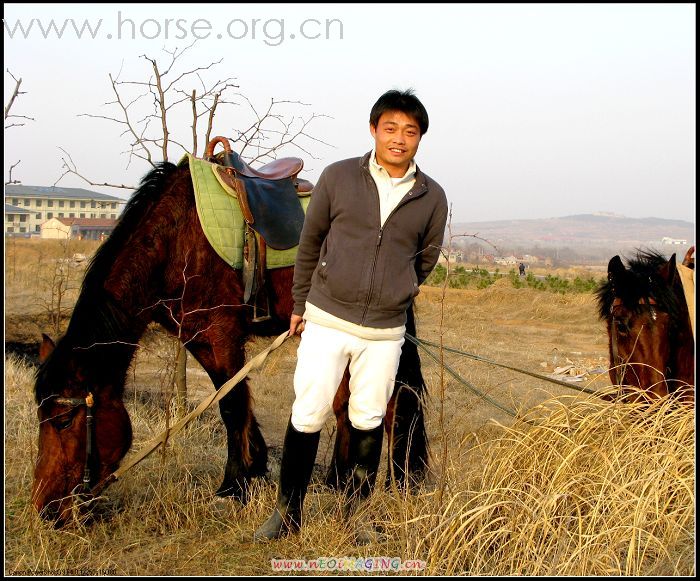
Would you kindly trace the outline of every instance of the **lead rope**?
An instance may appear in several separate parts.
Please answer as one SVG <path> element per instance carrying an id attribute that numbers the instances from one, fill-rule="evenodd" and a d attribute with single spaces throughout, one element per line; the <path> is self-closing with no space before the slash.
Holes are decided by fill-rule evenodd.
<path id="1" fill-rule="evenodd" d="M 507 369 L 568 388 L 594 395 L 599 392 L 580 386 L 574 385 L 570 383 L 513 366 L 497 362 L 475 354 L 444 346 L 442 346 L 442 350 L 460 355 L 482 362 L 499 367 Z M 437 348 L 441 348 L 441 346 L 429 341 L 415 339 L 425 345 Z"/>
<path id="2" fill-rule="evenodd" d="M 502 411 L 513 417 L 518 417 L 514 411 L 504 407 L 464 379 L 458 374 L 446 363 L 442 362 L 442 364 L 447 372 L 455 378 L 459 382 L 470 390 L 476 395 Z M 406 332 L 405 336 L 413 343 L 422 349 L 439 365 L 441 364 L 440 359 L 419 340 Z"/>

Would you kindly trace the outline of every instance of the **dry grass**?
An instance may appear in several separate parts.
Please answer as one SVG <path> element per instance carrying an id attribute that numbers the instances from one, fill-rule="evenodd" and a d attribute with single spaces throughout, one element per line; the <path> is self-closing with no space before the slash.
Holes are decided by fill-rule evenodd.
<path id="1" fill-rule="evenodd" d="M 692 407 L 673 405 L 667 400 L 648 406 L 633 404 L 609 404 L 600 400 L 572 401 L 567 397 L 559 397 L 534 408 L 496 440 L 483 445 L 482 469 L 468 486 L 461 485 L 454 491 L 415 550 L 415 554 L 428 554 L 429 569 L 436 574 L 503 575 L 692 575 L 694 571 L 695 477 L 694 473 L 695 425 Z"/>
<path id="2" fill-rule="evenodd" d="M 296 344 L 289 340 L 250 378 L 257 414 L 271 450 L 271 480 L 255 482 L 247 506 L 214 497 L 225 461 L 225 432 L 217 411 L 210 410 L 169 443 L 166 452 L 154 454 L 105 491 L 97 514 L 89 523 L 79 520 L 58 531 L 39 519 L 28 500 L 37 434 L 35 405 L 32 398 L 33 369 L 12 355 L 5 359 L 5 572 L 80 570 L 128 575 L 270 575 L 272 558 L 313 559 L 324 556 L 345 557 L 391 556 L 426 561 L 427 570 L 416 574 L 509 575 L 694 575 L 695 439 L 693 410 L 661 401 L 649 407 L 607 404 L 564 388 L 446 354 L 445 359 L 468 380 L 517 413 L 516 419 L 490 406 L 445 375 L 443 401 L 438 395 L 443 374 L 438 366 L 423 357 L 425 375 L 431 394 L 426 415 L 433 460 L 433 477 L 417 494 L 406 496 L 396 491 L 378 489 L 358 517 L 385 527 L 384 540 L 362 547 L 353 546 L 351 527 L 340 519 L 340 498 L 319 484 L 330 456 L 331 424 L 323 433 L 314 482 L 306 500 L 307 523 L 300 534 L 274 543 L 253 544 L 252 534 L 274 506 L 279 453 L 291 403 Z M 418 303 L 418 336 L 451 346 L 545 374 L 568 359 L 592 369 L 606 363 L 606 339 L 590 295 L 558 295 L 498 285 L 479 291 L 449 290 L 443 303 L 441 289 L 424 288 Z M 165 427 L 164 385 L 173 344 L 149 329 L 129 376 L 125 400 L 133 422 L 136 450 Z M 190 360 L 187 380 L 195 403 L 212 388 L 202 369 Z M 602 389 L 608 385 L 607 374 L 591 375 L 585 385 Z M 249 353 L 259 352 L 269 341 L 255 338 L 248 346 Z M 7 277 L 7 292 L 20 297 L 22 289 Z M 16 333 L 15 323 L 6 321 L 6 333 Z M 446 322 L 442 331 L 439 323 L 443 308 Z M 29 317 L 36 328 L 41 320 Z"/>
<path id="3" fill-rule="evenodd" d="M 23 239 L 7 238 L 5 242 L 5 322 L 6 340 L 26 342 L 39 340 L 43 331 L 53 336 L 65 331 L 72 308 L 77 299 L 80 285 L 89 258 L 100 245 L 97 241 Z M 79 263 L 72 260 L 75 255 L 83 255 L 87 259 Z M 57 291 L 61 287 L 59 298 Z"/>

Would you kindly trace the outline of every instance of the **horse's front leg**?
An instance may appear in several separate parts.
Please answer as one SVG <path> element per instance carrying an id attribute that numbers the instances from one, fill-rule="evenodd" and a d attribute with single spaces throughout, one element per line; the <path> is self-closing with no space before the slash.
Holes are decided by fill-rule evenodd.
<path id="1" fill-rule="evenodd" d="M 250 478 L 258 476 L 264 476 L 267 471 L 267 447 L 252 409 L 252 400 L 247 380 L 243 379 L 219 402 L 220 413 L 226 429 L 227 441 L 227 457 L 223 481 L 215 493 L 219 496 L 231 496 L 245 502 Z M 225 341 L 217 342 L 211 339 L 207 342 L 189 343 L 187 348 L 207 372 L 217 390 L 243 366 L 244 360 L 243 347 L 235 348 L 238 342 L 228 335 Z M 227 362 L 225 366 L 220 365 L 222 361 Z"/>

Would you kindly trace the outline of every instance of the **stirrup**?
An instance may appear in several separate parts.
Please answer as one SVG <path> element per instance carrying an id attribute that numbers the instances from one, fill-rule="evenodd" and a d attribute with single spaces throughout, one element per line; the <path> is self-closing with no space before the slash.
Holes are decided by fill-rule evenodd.
<path id="1" fill-rule="evenodd" d="M 253 315 L 252 322 L 255 323 L 263 322 L 267 321 L 271 319 L 270 310 L 269 295 L 266 289 L 264 287 L 259 290 L 255 296 L 253 306 Z M 258 308 L 258 303 L 260 294 L 263 294 L 265 299 L 266 307 L 264 310 Z M 265 314 L 258 314 L 259 312 Z"/>

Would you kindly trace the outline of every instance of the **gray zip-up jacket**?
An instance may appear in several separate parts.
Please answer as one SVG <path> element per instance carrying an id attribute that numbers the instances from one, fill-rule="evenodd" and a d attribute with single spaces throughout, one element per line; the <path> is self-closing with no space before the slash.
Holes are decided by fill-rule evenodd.
<path id="1" fill-rule="evenodd" d="M 418 288 L 435 266 L 443 240 L 448 211 L 444 190 L 436 182 L 416 168 L 415 184 L 380 227 L 380 207 L 377 189 L 369 170 L 369 152 L 361 158 L 352 158 L 331 164 L 322 173 L 312 193 L 306 216 L 296 259 L 293 288 L 294 314 L 303 315 L 306 300 L 330 314 L 359 325 L 378 328 L 396 327 L 405 324 L 407 309 L 418 292 Z"/>

